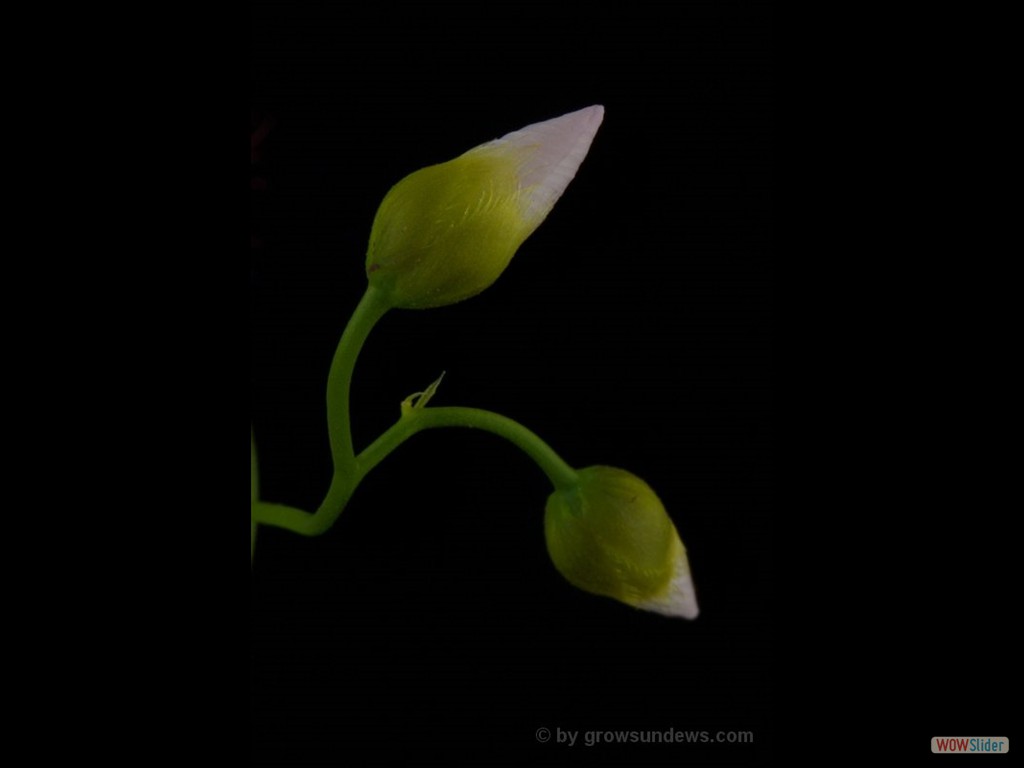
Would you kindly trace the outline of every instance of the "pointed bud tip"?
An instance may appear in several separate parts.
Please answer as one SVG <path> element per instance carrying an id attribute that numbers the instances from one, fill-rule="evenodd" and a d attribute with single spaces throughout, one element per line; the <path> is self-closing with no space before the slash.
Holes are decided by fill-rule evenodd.
<path id="1" fill-rule="evenodd" d="M 592 137 L 600 126 L 604 116 L 604 105 L 595 104 L 553 119 L 547 122 L 562 121 L 571 125 L 575 131 L 581 134 L 588 134 Z"/>
<path id="2" fill-rule="evenodd" d="M 528 145 L 536 143 L 541 136 L 545 139 L 556 138 L 575 140 L 585 140 L 588 146 L 603 121 L 604 111 L 603 105 L 593 105 L 552 118 L 534 123 L 509 133 L 496 140 L 496 142 Z"/>
<path id="3" fill-rule="evenodd" d="M 668 616 L 692 620 L 698 617 L 699 609 L 685 549 L 678 539 L 674 562 L 672 578 L 666 590 L 655 598 L 637 602 L 636 607 Z"/>
<path id="4" fill-rule="evenodd" d="M 604 108 L 601 104 L 588 107 L 547 120 L 531 124 L 471 151 L 487 153 L 494 152 L 509 159 L 516 166 L 519 186 L 530 191 L 524 198 L 525 205 L 523 216 L 533 229 L 542 222 L 575 176 L 586 155 L 603 120 Z"/>
<path id="5" fill-rule="evenodd" d="M 603 105 L 597 104 L 584 108 L 573 114 L 577 114 L 586 119 L 588 125 L 593 126 L 594 131 L 600 125 L 603 120 L 605 109 Z"/>

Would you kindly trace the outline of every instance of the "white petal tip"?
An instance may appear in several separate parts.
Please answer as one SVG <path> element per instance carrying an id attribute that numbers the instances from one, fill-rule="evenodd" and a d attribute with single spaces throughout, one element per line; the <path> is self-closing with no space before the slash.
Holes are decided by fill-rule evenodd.
<path id="1" fill-rule="evenodd" d="M 497 142 L 527 146 L 540 143 L 565 145 L 585 141 L 588 148 L 603 120 L 604 112 L 604 105 L 593 105 L 557 117 L 531 124 L 525 127 L 501 137 Z"/>
<path id="2" fill-rule="evenodd" d="M 669 616 L 693 620 L 700 614 L 685 549 L 679 540 L 675 556 L 674 576 L 664 592 L 654 598 L 637 602 L 636 607 Z"/>
<path id="3" fill-rule="evenodd" d="M 581 122 L 590 128 L 592 133 L 596 133 L 597 129 L 603 120 L 605 110 L 603 106 L 598 104 L 581 109 L 574 113 L 570 113 L 566 116 L 578 115 Z"/>
<path id="4" fill-rule="evenodd" d="M 524 219 L 535 227 L 545 218 L 573 178 L 586 155 L 603 120 L 604 110 L 603 105 L 594 105 L 548 120 L 529 125 L 470 151 L 500 154 L 515 164 L 519 186 L 528 191 L 523 212 Z"/>

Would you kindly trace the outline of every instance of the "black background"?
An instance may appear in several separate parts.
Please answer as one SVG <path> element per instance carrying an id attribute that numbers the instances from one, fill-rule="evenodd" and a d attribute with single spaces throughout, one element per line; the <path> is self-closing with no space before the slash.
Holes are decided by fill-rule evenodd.
<path id="1" fill-rule="evenodd" d="M 751 764 L 768 758 L 773 742 L 774 673 L 772 101 L 771 22 L 765 5 L 688 4 L 661 14 L 563 12 L 560 18 L 539 6 L 492 6 L 487 19 L 440 20 L 430 9 L 383 8 L 371 19 L 317 5 L 254 5 L 251 96 L 254 121 L 274 122 L 252 174 L 268 184 L 253 195 L 252 310 L 252 418 L 260 452 L 263 498 L 314 509 L 327 488 L 331 469 L 325 429 L 324 386 L 333 348 L 365 285 L 363 261 L 372 215 L 388 188 L 406 174 L 525 125 L 599 102 L 606 119 L 574 183 L 494 286 L 465 303 L 429 311 L 390 313 L 373 332 L 356 369 L 352 405 L 357 448 L 395 421 L 400 400 L 448 372 L 434 403 L 495 409 L 535 430 L 572 465 L 610 464 L 634 471 L 656 488 L 687 545 L 702 611 L 698 621 L 670 620 L 579 592 L 563 581 L 546 556 L 542 525 L 547 480 L 526 458 L 499 438 L 457 429 L 416 436 L 369 475 L 332 531 L 315 540 L 261 528 L 252 577 L 252 762 L 263 765 L 344 765 L 363 747 L 423 764 L 448 764 L 456 756 L 530 749 L 533 759 L 569 763 L 595 754 L 637 765 L 656 762 L 653 748 L 577 747 L 536 742 L 536 729 L 753 730 L 754 745 L 680 745 L 664 751 L 665 764 Z"/>

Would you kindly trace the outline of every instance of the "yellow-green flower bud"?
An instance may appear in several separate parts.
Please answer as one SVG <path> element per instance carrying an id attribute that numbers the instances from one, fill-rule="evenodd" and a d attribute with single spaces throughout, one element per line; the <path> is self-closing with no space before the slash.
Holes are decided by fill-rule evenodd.
<path id="1" fill-rule="evenodd" d="M 603 107 L 597 105 L 532 125 L 475 148 L 446 163 L 426 167 L 404 178 L 387 193 L 373 221 L 365 269 L 371 285 L 381 291 L 395 308 L 429 308 L 455 303 L 483 291 L 500 276 L 521 244 L 540 225 L 577 172 L 603 119 Z"/>
<path id="2" fill-rule="evenodd" d="M 572 489 L 554 492 L 548 500 L 545 512 L 545 533 L 549 554 L 556 567 L 569 582 L 585 591 L 613 598 L 633 606 L 667 615 L 693 619 L 699 614 L 685 548 L 661 501 L 645 482 L 627 471 L 610 467 L 595 466 L 578 471 L 579 483 Z"/>

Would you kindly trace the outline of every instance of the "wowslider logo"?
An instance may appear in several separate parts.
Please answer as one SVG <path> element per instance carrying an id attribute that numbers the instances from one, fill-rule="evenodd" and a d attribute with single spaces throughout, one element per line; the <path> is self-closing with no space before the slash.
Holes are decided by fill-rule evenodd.
<path id="1" fill-rule="evenodd" d="M 1009 751 L 1008 737 L 932 737 L 931 742 L 931 752 L 936 753 L 989 754 L 1003 754 Z"/>

